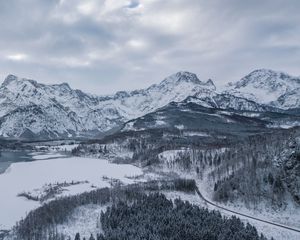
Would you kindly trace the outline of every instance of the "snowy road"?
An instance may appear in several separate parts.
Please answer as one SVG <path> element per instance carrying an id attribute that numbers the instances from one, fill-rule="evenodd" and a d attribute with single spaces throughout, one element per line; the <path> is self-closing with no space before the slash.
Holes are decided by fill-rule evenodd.
<path id="1" fill-rule="evenodd" d="M 209 200 L 208 200 L 203 196 L 198 188 L 196 190 L 197 195 L 204 201 L 208 204 L 220 209 L 224 210 L 231 213 L 251 219 L 264 223 L 265 223 L 278 227 L 283 228 L 287 230 L 293 231 L 299 233 L 300 233 L 300 230 L 298 229 L 283 225 L 276 223 L 261 219 L 245 214 L 234 211 L 218 205 Z"/>

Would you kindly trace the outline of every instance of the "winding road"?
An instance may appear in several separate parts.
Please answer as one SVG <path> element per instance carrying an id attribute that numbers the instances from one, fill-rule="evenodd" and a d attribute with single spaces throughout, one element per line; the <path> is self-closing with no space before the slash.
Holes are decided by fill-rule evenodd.
<path id="1" fill-rule="evenodd" d="M 260 222 L 265 223 L 278 227 L 292 231 L 299 233 L 300 233 L 300 230 L 298 229 L 283 225 L 276 223 L 261 219 L 245 214 L 234 211 L 218 205 L 209 200 L 208 200 L 203 196 L 197 186 L 196 191 L 197 195 L 205 202 L 210 205 L 211 205 L 215 207 L 223 210 L 234 214 L 237 215 L 249 218 Z"/>

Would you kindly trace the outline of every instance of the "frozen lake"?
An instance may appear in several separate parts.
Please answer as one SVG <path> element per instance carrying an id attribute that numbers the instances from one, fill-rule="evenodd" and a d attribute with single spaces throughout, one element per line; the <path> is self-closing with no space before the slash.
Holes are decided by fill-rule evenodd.
<path id="1" fill-rule="evenodd" d="M 70 186 L 63 186 L 63 192 L 58 196 L 77 194 L 97 188 L 106 187 L 110 186 L 108 179 L 118 179 L 127 185 L 135 181 L 127 177 L 142 175 L 142 169 L 131 165 L 121 164 L 113 164 L 106 160 L 89 158 L 73 157 L 60 157 L 54 154 L 54 158 L 46 160 L 52 155 L 39 155 L 31 156 L 28 160 L 15 162 L 8 167 L 4 173 L 0 174 L 0 229 L 9 229 L 18 221 L 23 217 L 31 210 L 40 206 L 41 202 L 25 199 L 27 198 L 16 196 L 23 192 L 28 192 L 36 194 L 43 194 L 43 190 L 47 184 L 51 184 L 77 182 L 77 181 L 82 183 Z M 43 159 L 33 161 L 33 159 Z"/>
<path id="2" fill-rule="evenodd" d="M 33 160 L 31 154 L 30 156 L 29 152 L 23 151 L 2 151 L 0 155 L 0 174 L 4 172 L 10 165 L 11 163 L 18 162 L 24 162 L 31 161 Z"/>

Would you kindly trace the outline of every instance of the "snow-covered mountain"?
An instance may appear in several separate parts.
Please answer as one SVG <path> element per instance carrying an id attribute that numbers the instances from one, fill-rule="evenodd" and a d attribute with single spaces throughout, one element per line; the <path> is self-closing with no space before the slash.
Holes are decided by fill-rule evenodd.
<path id="1" fill-rule="evenodd" d="M 13 75 L 9 75 L 0 87 L 0 136 L 9 137 L 24 137 L 39 136 L 45 138 L 62 137 L 73 136 L 91 133 L 103 132 L 118 126 L 125 121 L 144 115 L 173 101 L 182 101 L 187 97 L 193 95 L 209 96 L 215 93 L 215 87 L 212 81 L 203 82 L 199 80 L 195 74 L 184 72 L 178 72 L 162 81 L 160 84 L 153 85 L 146 89 L 139 90 L 128 92 L 118 92 L 114 95 L 108 96 L 95 96 L 84 93 L 79 90 L 74 90 L 66 83 L 54 85 L 49 85 L 41 84 L 33 80 L 21 78 Z"/>
<path id="2" fill-rule="evenodd" d="M 240 80 L 235 83 L 229 83 L 225 92 L 233 95 L 249 99 L 262 104 L 267 104 L 276 107 L 285 109 L 294 108 L 300 108 L 300 77 L 294 77 L 282 72 L 264 69 L 260 69 L 252 72 Z"/>
<path id="3" fill-rule="evenodd" d="M 94 107 L 99 105 L 99 98 L 84 93 L 78 90 L 72 90 L 67 83 L 56 85 L 46 85 L 38 83 L 34 80 L 22 79 L 12 75 L 9 75 L 0 87 L 0 125 L 0 135 L 7 137 L 28 137 L 36 135 L 43 137 L 74 136 L 77 132 L 86 131 L 94 129 L 104 129 L 109 125 L 116 122 L 121 121 L 121 117 L 114 110 L 109 108 L 103 109 Z"/>
<path id="4" fill-rule="evenodd" d="M 179 72 L 164 79 L 161 83 L 153 85 L 148 88 L 129 92 L 118 92 L 114 95 L 106 97 L 102 104 L 113 106 L 127 119 L 131 119 L 140 116 L 142 116 L 159 108 L 166 105 L 172 101 L 179 102 L 183 100 L 189 96 L 201 95 L 202 96 L 210 96 L 215 95 L 216 87 L 210 79 L 206 82 L 200 81 L 196 75 L 192 73 L 186 72 Z"/>
<path id="5" fill-rule="evenodd" d="M 144 89 L 126 92 L 122 91 L 113 95 L 103 96 L 96 96 L 72 89 L 67 83 L 52 85 L 45 85 L 33 80 L 18 77 L 10 74 L 0 86 L 0 137 L 29 137 L 52 138 L 96 135 L 120 126 L 125 122 L 145 115 L 167 105 L 172 102 L 190 101 L 202 106 L 212 108 L 231 109 L 247 111 L 276 111 L 275 106 L 280 106 L 286 108 L 293 102 L 295 106 L 299 106 L 299 92 L 291 88 L 299 85 L 300 80 L 289 76 L 264 70 L 249 75 L 234 85 L 230 86 L 227 92 L 217 93 L 216 88 L 212 80 L 204 81 L 199 80 L 195 74 L 187 72 L 179 72 L 168 77 L 161 82 Z M 257 93 L 257 88 L 266 91 L 273 91 L 275 97 L 266 102 L 270 105 L 258 104 L 255 100 L 264 103 L 263 99 L 259 99 L 257 94 L 246 94 L 248 89 L 253 89 L 253 93 Z"/>
<path id="6" fill-rule="evenodd" d="M 204 107 L 201 101 L 199 105 L 197 98 L 190 97 L 183 102 L 172 102 L 164 107 L 136 119 L 131 120 L 125 123 L 121 131 L 123 132 L 132 131 L 141 131 L 153 129 L 167 129 L 172 130 L 177 129 L 186 132 L 191 132 L 199 135 L 199 131 L 204 136 L 210 136 L 214 134 L 225 136 L 236 134 L 242 135 L 253 134 L 253 132 L 260 132 L 266 129 L 266 125 L 270 122 L 258 118 L 254 118 L 246 116 L 243 116 L 243 111 L 225 110 L 208 106 Z"/>
<path id="7" fill-rule="evenodd" d="M 212 108 L 225 109 L 230 109 L 246 111 L 256 111 L 258 112 L 273 111 L 277 112 L 279 109 L 267 105 L 261 104 L 245 98 L 236 96 L 226 93 L 215 93 L 215 94 L 208 96 L 201 96 L 196 94 L 195 96 L 189 96 L 186 100 L 185 98 L 184 102 L 191 102 L 195 103 L 204 107 Z"/>

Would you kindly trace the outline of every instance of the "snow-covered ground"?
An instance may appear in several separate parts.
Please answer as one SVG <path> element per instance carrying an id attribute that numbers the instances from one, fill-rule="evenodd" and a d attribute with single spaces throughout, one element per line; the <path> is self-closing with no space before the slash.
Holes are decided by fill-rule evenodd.
<path id="1" fill-rule="evenodd" d="M 204 132 L 192 131 L 185 131 L 183 134 L 183 135 L 188 137 L 191 136 L 205 137 L 209 137 L 210 135 Z"/>
<path id="2" fill-rule="evenodd" d="M 88 239 L 91 234 L 95 236 L 100 233 L 102 233 L 102 230 L 100 220 L 101 211 L 105 212 L 108 205 L 101 206 L 101 205 L 90 204 L 82 206 L 76 208 L 73 212 L 68 218 L 67 222 L 63 224 L 58 225 L 57 228 L 58 233 L 61 233 L 66 236 L 70 236 L 73 240 L 76 234 L 76 233 L 80 233 L 80 237 L 85 237 Z M 205 203 L 199 203 L 199 199 L 197 195 L 193 194 L 187 194 L 182 192 L 168 191 L 162 191 L 162 193 L 166 195 L 167 198 L 174 200 L 177 198 L 179 198 L 185 201 L 189 201 L 193 204 L 198 205 L 205 206 Z"/>
<path id="3" fill-rule="evenodd" d="M 292 203 L 287 205 L 286 209 L 276 211 L 270 207 L 267 208 L 267 204 L 262 203 L 254 209 L 246 208 L 244 204 L 227 204 L 227 205 L 216 203 L 216 204 L 237 212 L 272 222 L 295 228 L 300 230 L 300 210 L 299 206 L 294 206 Z M 245 222 L 248 222 L 256 227 L 259 232 L 263 232 L 268 238 L 274 237 L 276 239 L 287 239 L 296 240 L 300 239 L 300 233 L 295 232 L 278 227 L 265 223 L 260 222 L 249 218 L 238 215 L 236 216 L 240 218 Z M 212 181 L 209 181 L 206 173 L 210 171 L 210 169 L 206 169 L 205 173 L 202 175 L 203 179 L 199 179 L 196 173 L 188 172 L 183 171 L 175 166 L 171 169 L 182 178 L 192 178 L 197 179 L 197 185 L 201 193 L 206 199 L 211 201 L 212 197 L 213 189 Z M 224 215 L 229 217 L 234 214 L 204 203 L 201 199 L 192 195 L 188 195 L 176 192 L 174 193 L 167 193 L 168 197 L 173 199 L 179 197 L 184 200 L 190 201 L 191 203 L 206 207 L 212 210 L 219 210 Z M 162 152 L 159 156 L 161 161 L 164 163 L 171 163 L 177 159 L 179 155 L 192 153 L 187 149 L 181 149 L 179 150 L 170 150 Z M 171 170 L 166 164 L 160 169 L 166 172 Z M 223 148 L 215 150 L 223 152 L 226 150 Z"/>
<path id="4" fill-rule="evenodd" d="M 66 152 L 70 152 L 77 147 L 78 147 L 79 144 L 66 144 L 64 145 L 39 145 L 34 147 L 38 150 L 45 149 L 47 149 L 49 151 L 57 151 Z"/>
<path id="5" fill-rule="evenodd" d="M 183 201 L 187 201 L 191 203 L 192 204 L 202 207 L 208 208 L 208 204 L 200 199 L 199 199 L 198 195 L 189 193 L 186 193 L 178 191 L 162 191 L 163 194 L 169 199 L 173 200 L 177 199 L 181 199 Z"/>
<path id="6" fill-rule="evenodd" d="M 129 177 L 137 176 L 142 174 L 142 170 L 134 166 L 124 164 L 120 165 L 111 163 L 105 160 L 89 158 L 71 157 L 66 158 L 59 158 L 48 160 L 44 160 L 28 162 L 13 163 L 4 173 L 0 175 L 0 229 L 9 229 L 19 220 L 23 217 L 31 210 L 39 206 L 40 202 L 27 200 L 26 198 L 16 196 L 20 193 L 25 192 L 31 192 L 37 189 L 42 189 L 44 185 L 51 184 L 77 181 L 84 182 L 81 184 L 65 187 L 61 195 L 68 195 L 80 193 L 94 189 L 94 187 L 103 187 L 110 186 L 109 182 L 104 179 L 103 176 L 109 178 L 118 179 L 126 184 L 133 183 L 134 178 L 130 179 Z M 42 156 L 36 155 L 36 158 L 45 158 Z"/>
<path id="7" fill-rule="evenodd" d="M 254 209 L 252 208 L 248 208 L 242 203 L 229 204 L 215 203 L 218 205 L 237 212 L 258 218 L 264 220 L 280 224 L 298 229 L 300 229 L 300 208 L 295 206 L 291 202 L 285 210 L 280 210 L 276 211 L 262 203 Z M 237 215 L 237 217 L 241 218 L 244 222 L 248 222 L 256 227 L 258 231 L 262 233 L 269 238 L 279 239 L 300 240 L 300 233 L 295 232 L 279 227 L 265 223 L 254 220 L 243 216 Z M 210 182 L 205 175 L 202 180 L 197 180 L 197 185 L 202 195 L 207 199 L 211 201 L 213 188 Z M 234 214 L 207 204 L 209 209 L 214 209 L 219 211 L 225 216 L 230 216 L 234 215 Z"/>
<path id="8" fill-rule="evenodd" d="M 188 152 L 189 150 L 185 148 L 181 148 L 183 149 L 175 150 L 168 150 L 163 152 L 158 155 L 158 156 L 161 161 L 168 162 L 172 162 L 176 160 L 179 156 L 181 154 L 190 153 Z"/>
<path id="9" fill-rule="evenodd" d="M 287 209 L 279 211 L 275 211 L 269 208 L 268 209 L 262 204 L 259 209 L 255 210 L 246 208 L 244 205 L 233 204 L 223 205 L 217 202 L 216 204 L 237 212 L 258 218 L 264 220 L 280 224 L 298 229 L 300 229 L 300 208 L 290 205 L 289 204 Z M 300 233 L 292 231 L 279 227 L 251 219 L 240 215 L 235 215 L 239 217 L 244 223 L 248 222 L 257 228 L 258 232 L 262 233 L 269 239 L 273 238 L 277 240 L 300 240 Z M 181 171 L 183 170 L 175 168 L 171 168 L 175 175 L 176 174 L 182 178 L 192 178 L 196 179 L 197 185 L 202 195 L 208 200 L 212 201 L 212 194 L 213 188 L 212 184 L 207 178 L 206 174 L 202 175 L 204 179 L 199 179 L 196 173 Z M 164 192 L 168 198 L 172 199 L 179 198 L 200 206 L 205 207 L 211 210 L 219 210 L 223 216 L 229 217 L 235 214 L 229 212 L 213 206 L 205 202 L 195 195 L 178 192 Z M 160 156 L 161 160 L 168 162 L 173 161 L 180 154 L 184 153 L 186 150 L 174 150 L 162 152 Z M 162 166 L 161 170 L 165 172 L 171 171 L 168 167 Z M 224 151 L 224 149 L 220 149 L 220 151 Z"/>
<path id="10" fill-rule="evenodd" d="M 93 205 L 87 205 L 76 208 L 73 213 L 69 218 L 68 222 L 57 226 L 58 232 L 74 238 L 75 235 L 78 231 L 82 237 L 89 237 L 91 233 L 95 236 L 97 233 L 101 233 L 101 224 L 97 224 L 101 211 L 105 211 L 107 206 Z M 259 222 L 242 216 L 238 216 L 244 223 L 248 222 L 256 227 L 259 233 L 263 233 L 268 239 L 274 238 L 277 240 L 281 240 L 285 239 L 292 240 L 296 240 L 300 239 L 300 234 L 264 223 Z M 175 191 L 163 191 L 162 193 L 169 199 L 176 200 L 174 199 L 179 198 L 184 201 L 188 201 L 193 204 L 198 206 L 207 208 L 213 210 L 221 211 L 222 215 L 230 218 L 233 214 L 217 208 L 208 204 L 204 201 L 199 198 L 196 194 L 192 194 Z"/>
<path id="11" fill-rule="evenodd" d="M 57 153 L 48 153 L 46 154 L 41 155 L 39 154 L 35 154 L 31 157 L 35 160 L 42 160 L 54 158 L 65 157 L 63 154 Z"/>
<path id="12" fill-rule="evenodd" d="M 158 156 L 161 161 L 165 163 L 171 163 L 179 159 L 184 155 L 188 155 L 189 156 L 193 159 L 193 150 L 188 148 L 180 148 L 182 149 L 172 150 L 168 150 L 161 152 Z M 225 152 L 227 148 L 217 148 L 219 149 L 214 149 L 209 152 L 213 157 L 217 154 L 219 153 L 223 153 Z M 205 153 L 205 150 L 199 150 L 203 153 Z M 167 171 L 169 171 L 168 167 L 166 170 Z M 222 137 L 221 135 L 220 137 Z"/>
<path id="13" fill-rule="evenodd" d="M 300 229 L 300 208 L 290 198 L 290 201 L 286 202 L 286 207 L 283 209 L 275 209 L 269 206 L 269 202 L 264 202 L 262 201 L 257 204 L 246 207 L 245 204 L 246 203 L 235 201 L 235 203 L 226 203 L 228 204 L 216 203 L 220 206 L 245 214 L 252 216 L 258 217 L 265 220 Z M 204 175 L 203 180 L 197 182 L 198 187 L 205 198 L 211 200 L 213 193 L 213 187 L 212 183 L 208 180 L 206 175 Z"/>
<path id="14" fill-rule="evenodd" d="M 76 233 L 80 233 L 80 237 L 85 237 L 88 239 L 91 234 L 96 235 L 102 232 L 101 224 L 99 220 L 101 212 L 102 210 L 104 213 L 109 205 L 100 206 L 102 205 L 89 204 L 84 206 L 77 207 L 73 212 L 68 218 L 68 221 L 63 224 L 58 225 L 57 228 L 58 233 L 61 233 L 66 236 L 70 236 L 73 240 L 76 234 Z M 193 194 L 187 194 L 182 192 L 168 191 L 162 191 L 163 195 L 164 193 L 168 199 L 174 200 L 178 197 L 184 201 L 188 201 L 193 204 L 202 206 L 206 207 L 205 202 L 200 203 L 197 195 Z"/>
<path id="15" fill-rule="evenodd" d="M 74 238 L 77 232 L 78 233 L 79 233 L 81 237 L 86 237 L 87 240 L 89 238 L 92 233 L 94 237 L 98 234 L 102 232 L 102 230 L 100 220 L 100 215 L 103 210 L 104 213 L 108 205 L 100 206 L 102 205 L 88 204 L 90 205 L 86 205 L 78 207 L 77 207 L 69 217 L 67 222 L 63 224 L 58 224 L 57 229 L 58 233 L 60 233 L 66 236 L 70 236 L 72 240 Z"/>
<path id="16" fill-rule="evenodd" d="M 132 159 L 134 152 L 129 149 L 128 148 L 128 142 L 124 141 L 122 144 L 115 143 L 103 144 L 99 144 L 97 143 L 92 145 L 91 144 L 89 149 L 90 149 L 94 150 L 91 152 L 87 150 L 83 153 L 86 156 L 104 159 L 109 159 L 107 160 L 113 161 L 117 159 Z"/>
<path id="17" fill-rule="evenodd" d="M 267 127 L 272 128 L 280 128 L 287 129 L 292 128 L 298 126 L 300 126 L 300 121 L 288 121 L 282 122 L 284 121 L 280 122 L 279 122 L 268 124 Z"/>
<path id="18" fill-rule="evenodd" d="M 249 222 L 252 225 L 256 227 L 259 233 L 262 233 L 269 239 L 273 238 L 272 237 L 277 240 L 299 240 L 300 238 L 300 233 L 298 233 L 278 227 L 265 223 L 259 222 L 255 220 L 244 217 L 237 215 L 241 220 L 245 223 Z M 197 195 L 193 194 L 189 194 L 181 192 L 176 192 L 164 191 L 166 192 L 162 192 L 166 195 L 167 198 L 174 200 L 174 199 L 179 198 L 184 201 L 188 201 L 193 204 L 198 206 L 207 208 L 211 210 L 215 210 L 220 211 L 222 215 L 227 217 L 231 217 L 233 214 L 215 207 L 208 204 L 200 199 Z M 255 215 L 255 217 L 259 217 L 259 215 Z"/>

